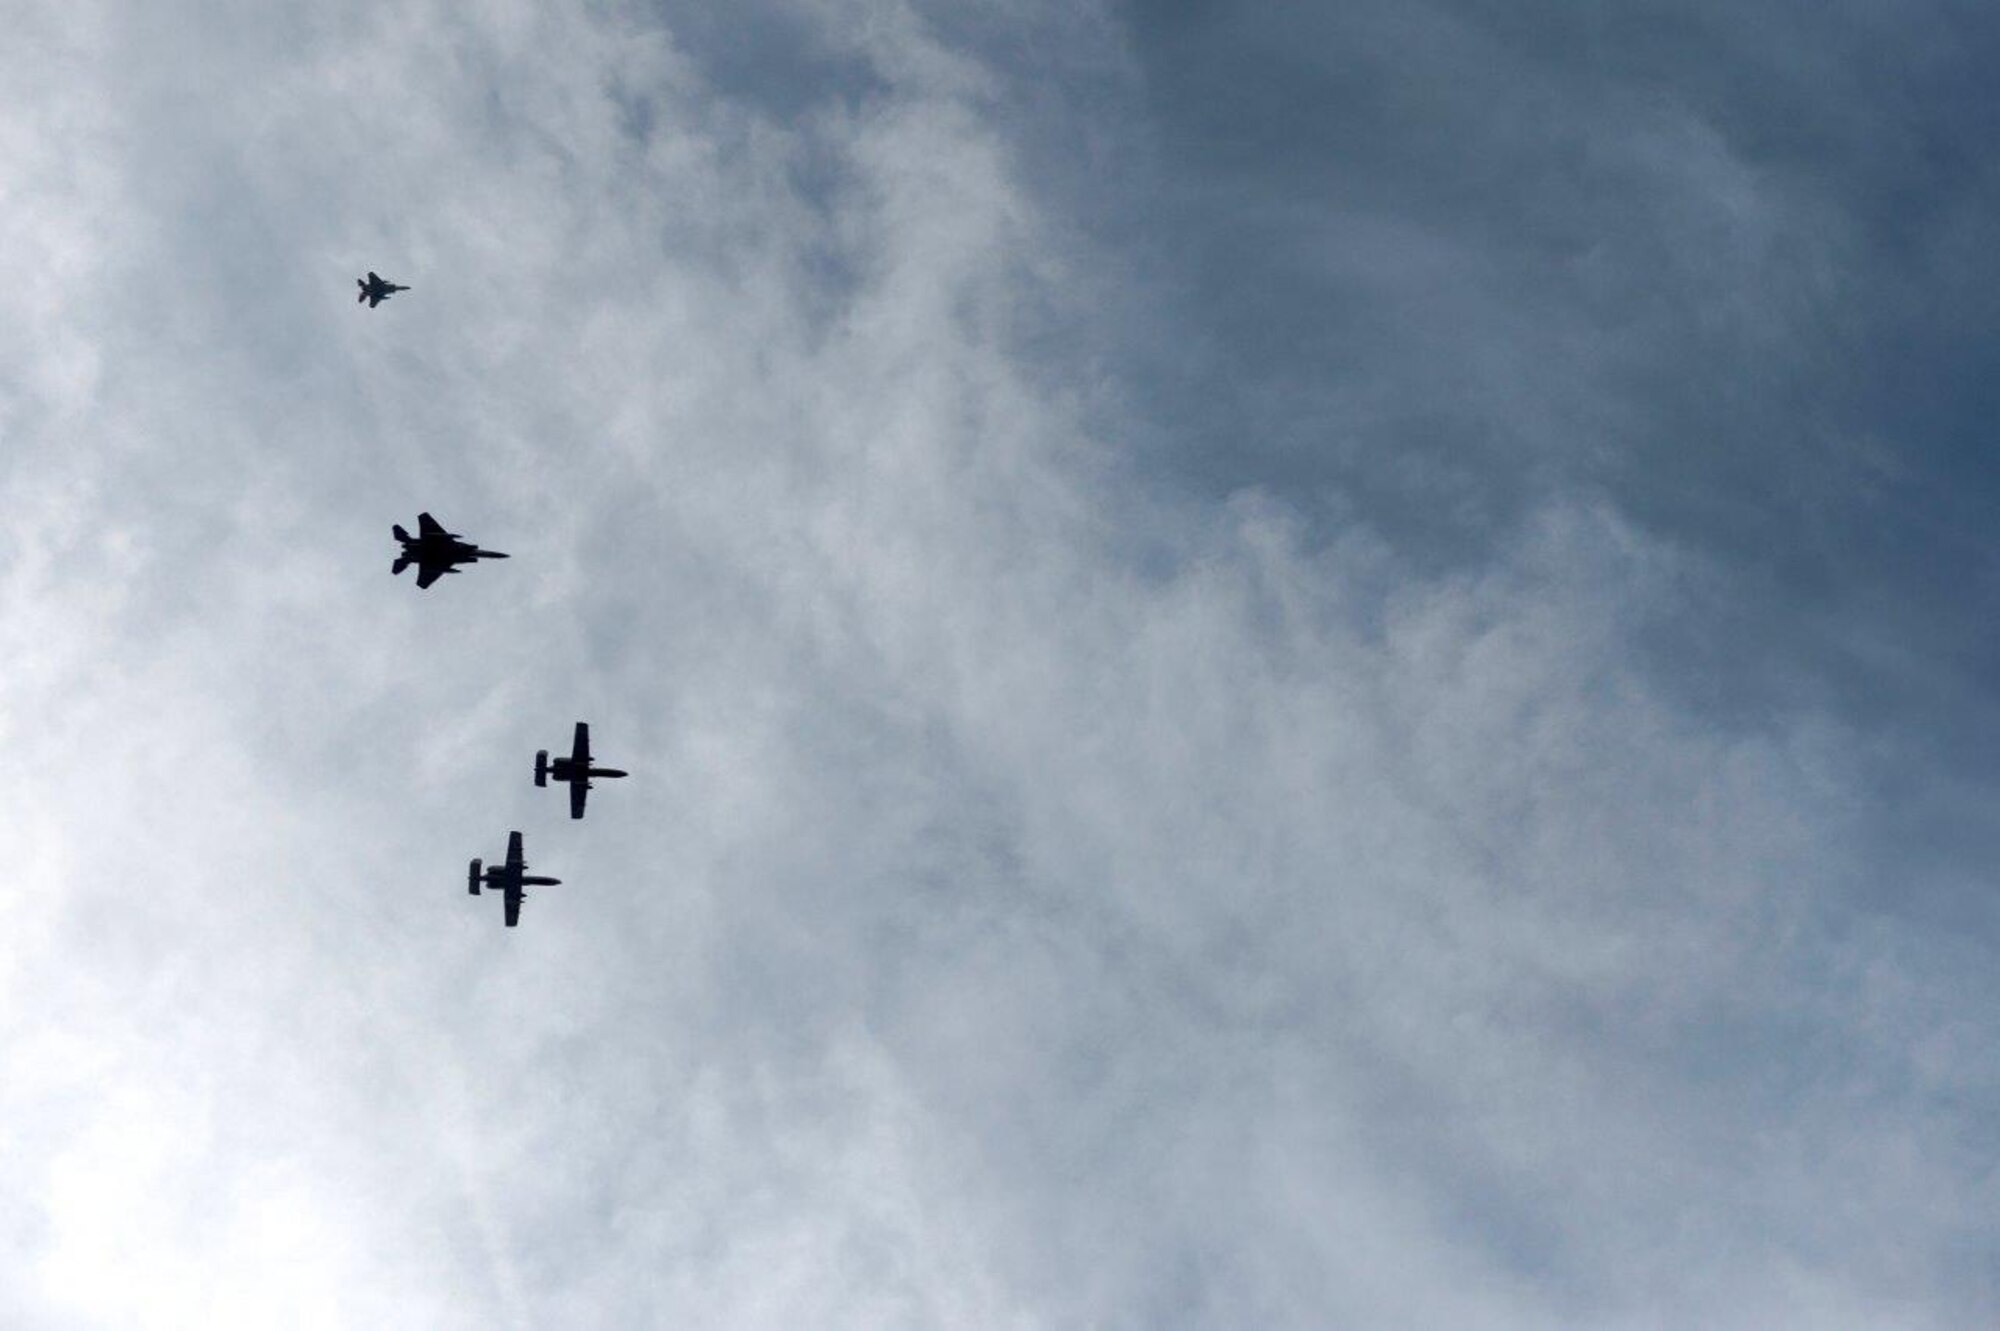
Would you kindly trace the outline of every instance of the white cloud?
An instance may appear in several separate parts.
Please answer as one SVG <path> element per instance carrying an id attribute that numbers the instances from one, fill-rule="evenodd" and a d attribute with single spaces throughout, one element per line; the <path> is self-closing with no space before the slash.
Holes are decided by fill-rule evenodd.
<path id="1" fill-rule="evenodd" d="M 22 1324 L 938 1326 L 1957 1325 L 1991 1295 L 1950 1251 L 1985 1232 L 1976 1010 L 1976 956 L 1927 970 L 1925 936 L 1854 915 L 1854 742 L 1805 708 L 1746 734 L 1683 711 L 1632 663 L 1639 640 L 1711 572 L 1581 495 L 1553 504 L 1485 570 L 1419 577 L 1361 531 L 1315 549 L 1278 496 L 1179 507 L 1130 491 L 1091 371 L 1034 354 L 1057 284 L 1094 257 L 1021 181 L 1000 86 L 902 5 L 853 5 L 815 34 L 874 81 L 785 122 L 706 87 L 698 67 L 641 18 L 497 6 L 371 9 L 347 20 L 244 12 L 221 35 L 190 11 L 70 30 L 62 76 L 6 82 L 0 116 L 69 151 L 6 160 L 18 245 L 56 286 L 9 282 L 3 324 L 51 329 L 9 349 L 3 722 L 12 877 L 0 954 L 0 1115 L 28 1148 L 0 1165 L 9 1234 L 0 1309 Z M 388 526 L 424 507 L 515 557 L 420 593 L 388 578 Z M 525 778 L 579 715 L 631 780 L 601 789 L 580 826 Z M 515 826 L 561 886 L 536 893 L 511 934 L 457 880 Z M 344 283 L 368 266 L 415 287 L 379 311 L 355 311 Z"/>

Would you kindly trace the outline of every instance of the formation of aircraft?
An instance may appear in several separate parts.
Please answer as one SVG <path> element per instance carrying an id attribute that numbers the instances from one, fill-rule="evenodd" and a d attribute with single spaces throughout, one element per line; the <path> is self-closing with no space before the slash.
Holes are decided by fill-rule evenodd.
<path id="1" fill-rule="evenodd" d="M 483 868 L 479 858 L 470 861 L 468 872 L 468 890 L 471 895 L 480 895 L 483 885 L 503 891 L 505 927 L 517 927 L 521 903 L 526 899 L 525 886 L 558 885 L 562 880 L 548 876 L 529 875 L 524 857 L 522 832 L 510 831 L 506 859 L 503 865 Z"/>
<path id="2" fill-rule="evenodd" d="M 622 770 L 593 766 L 590 749 L 588 724 L 578 721 L 575 726 L 572 751 L 568 758 L 557 757 L 551 763 L 548 750 L 537 751 L 534 778 L 536 787 L 546 787 L 550 778 L 570 784 L 569 802 L 571 819 L 583 818 L 587 794 L 594 778 L 605 779 L 623 778 L 628 774 Z"/>
<path id="3" fill-rule="evenodd" d="M 399 524 L 391 528 L 402 549 L 392 566 L 392 575 L 399 575 L 413 564 L 417 567 L 416 587 L 424 590 L 445 574 L 459 572 L 459 565 L 486 559 L 506 559 L 508 554 L 483 549 L 444 528 L 428 511 L 418 516 L 418 534 L 413 537 Z M 551 759 L 547 750 L 537 751 L 534 772 L 535 786 L 545 787 L 551 777 L 570 786 L 570 815 L 573 820 L 583 818 L 587 793 L 595 779 L 625 778 L 625 771 L 593 765 L 588 724 L 576 722 L 570 756 Z M 516 927 L 527 886 L 557 885 L 561 879 L 527 874 L 521 831 L 510 831 L 505 863 L 483 868 L 481 859 L 470 860 L 467 883 L 470 895 L 480 895 L 483 886 L 503 893 L 505 927 Z M 392 294 L 410 288 L 388 282 L 370 270 L 365 280 L 357 279 L 361 300 L 373 308 Z"/>
<path id="4" fill-rule="evenodd" d="M 399 575 L 414 562 L 418 569 L 416 584 L 419 589 L 427 588 L 443 574 L 458 572 L 457 565 L 484 559 L 506 559 L 508 555 L 501 552 L 484 550 L 446 530 L 427 511 L 418 515 L 419 534 L 414 538 L 399 524 L 392 526 L 393 534 L 402 545 L 402 551 L 392 566 L 392 574 Z"/>
<path id="5" fill-rule="evenodd" d="M 373 309 L 396 292 L 410 290 L 408 286 L 394 284 L 387 281 L 371 270 L 364 279 L 357 279 L 357 285 L 360 289 L 357 298 L 357 303 L 364 301 Z"/>

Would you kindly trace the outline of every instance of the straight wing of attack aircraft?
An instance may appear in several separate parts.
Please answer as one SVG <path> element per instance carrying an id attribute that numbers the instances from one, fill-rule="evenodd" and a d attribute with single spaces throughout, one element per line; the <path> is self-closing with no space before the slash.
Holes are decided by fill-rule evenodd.
<path id="1" fill-rule="evenodd" d="M 573 820 L 583 818 L 587 795 L 594 778 L 610 779 L 623 778 L 628 774 L 623 770 L 592 766 L 588 723 L 578 722 L 575 727 L 572 751 L 568 758 L 558 757 L 551 763 L 548 750 L 538 751 L 535 764 L 535 783 L 537 787 L 545 787 L 550 777 L 570 785 L 570 815 Z"/>
<path id="2" fill-rule="evenodd" d="M 396 292 L 410 290 L 408 286 L 394 284 L 387 281 L 371 270 L 364 279 L 357 279 L 357 285 L 360 289 L 357 298 L 357 303 L 364 301 L 373 309 Z"/>
<path id="3" fill-rule="evenodd" d="M 556 885 L 562 880 L 552 877 L 527 875 L 521 831 L 511 831 L 504 865 L 482 868 L 482 861 L 476 858 L 470 861 L 468 872 L 468 890 L 471 895 L 480 895 L 483 886 L 502 890 L 506 927 L 517 927 L 521 904 L 526 898 L 524 887 Z"/>
<path id="4" fill-rule="evenodd" d="M 416 584 L 420 589 L 427 588 L 444 574 L 458 572 L 457 565 L 485 559 L 506 559 L 508 555 L 502 552 L 483 550 L 444 529 L 427 511 L 419 515 L 419 534 L 414 538 L 399 524 L 392 527 L 394 536 L 402 545 L 402 551 L 392 566 L 392 574 L 399 575 L 414 562 L 418 569 Z"/>

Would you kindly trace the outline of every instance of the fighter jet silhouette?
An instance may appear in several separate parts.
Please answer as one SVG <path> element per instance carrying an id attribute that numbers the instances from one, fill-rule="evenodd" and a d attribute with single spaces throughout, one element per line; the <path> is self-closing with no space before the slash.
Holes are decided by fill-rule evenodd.
<path id="1" fill-rule="evenodd" d="M 445 530 L 427 511 L 419 515 L 419 535 L 413 539 L 401 525 L 393 525 L 393 535 L 403 544 L 402 552 L 392 566 L 392 574 L 399 575 L 413 562 L 418 566 L 416 586 L 426 589 L 442 575 L 459 571 L 455 565 L 486 559 L 502 559 L 510 557 L 506 553 L 483 550 Z"/>
<path id="2" fill-rule="evenodd" d="M 517 927 L 521 903 L 525 898 L 525 886 L 558 885 L 561 880 L 553 877 L 527 875 L 524 857 L 522 833 L 517 830 L 510 833 L 505 865 L 482 868 L 481 860 L 475 858 L 470 863 L 468 873 L 468 892 L 473 895 L 480 895 L 482 884 L 502 890 L 506 928 Z"/>
<path id="3" fill-rule="evenodd" d="M 371 270 L 365 280 L 357 279 L 357 285 L 360 289 L 357 299 L 357 303 L 365 300 L 372 309 L 396 292 L 405 291 L 410 287 L 388 282 Z"/>
<path id="4" fill-rule="evenodd" d="M 621 778 L 627 775 L 625 771 L 593 765 L 590 749 L 589 730 L 587 723 L 578 722 L 575 727 L 572 752 L 568 758 L 557 756 L 552 763 L 547 750 L 537 751 L 534 770 L 535 786 L 544 788 L 550 778 L 570 784 L 570 814 L 573 820 L 583 818 L 587 792 L 595 779 Z"/>

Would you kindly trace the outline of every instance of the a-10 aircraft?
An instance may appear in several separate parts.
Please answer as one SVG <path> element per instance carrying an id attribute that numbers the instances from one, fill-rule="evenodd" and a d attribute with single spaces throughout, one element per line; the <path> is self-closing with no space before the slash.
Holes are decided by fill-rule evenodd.
<path id="1" fill-rule="evenodd" d="M 357 303 L 365 300 L 371 309 L 396 292 L 410 290 L 408 286 L 392 284 L 370 270 L 365 280 L 357 278 L 357 285 L 360 289 L 357 298 Z"/>
<path id="2" fill-rule="evenodd" d="M 427 588 L 443 574 L 459 572 L 455 565 L 486 559 L 504 559 L 510 557 L 506 553 L 483 550 L 445 530 L 428 512 L 418 514 L 419 534 L 413 539 L 400 524 L 393 526 L 393 534 L 404 548 L 392 567 L 392 574 L 399 575 L 413 562 L 418 566 L 417 588 Z"/>
<path id="3" fill-rule="evenodd" d="M 482 861 L 476 858 L 470 861 L 468 873 L 468 890 L 471 895 L 479 895 L 483 885 L 501 890 L 504 894 L 505 926 L 517 927 L 521 903 L 526 895 L 524 888 L 528 886 L 558 885 L 561 880 L 553 877 L 527 875 L 524 857 L 522 832 L 515 830 L 510 833 L 505 865 L 485 868 L 482 873 Z"/>
<path id="4" fill-rule="evenodd" d="M 627 773 L 621 770 L 592 766 L 588 723 L 578 722 L 575 727 L 572 752 L 568 758 L 558 757 L 551 763 L 548 750 L 537 751 L 534 777 L 536 787 L 545 787 L 550 777 L 570 784 L 570 814 L 573 819 L 581 819 L 584 814 L 586 796 L 594 778 L 612 779 L 625 777 Z"/>

